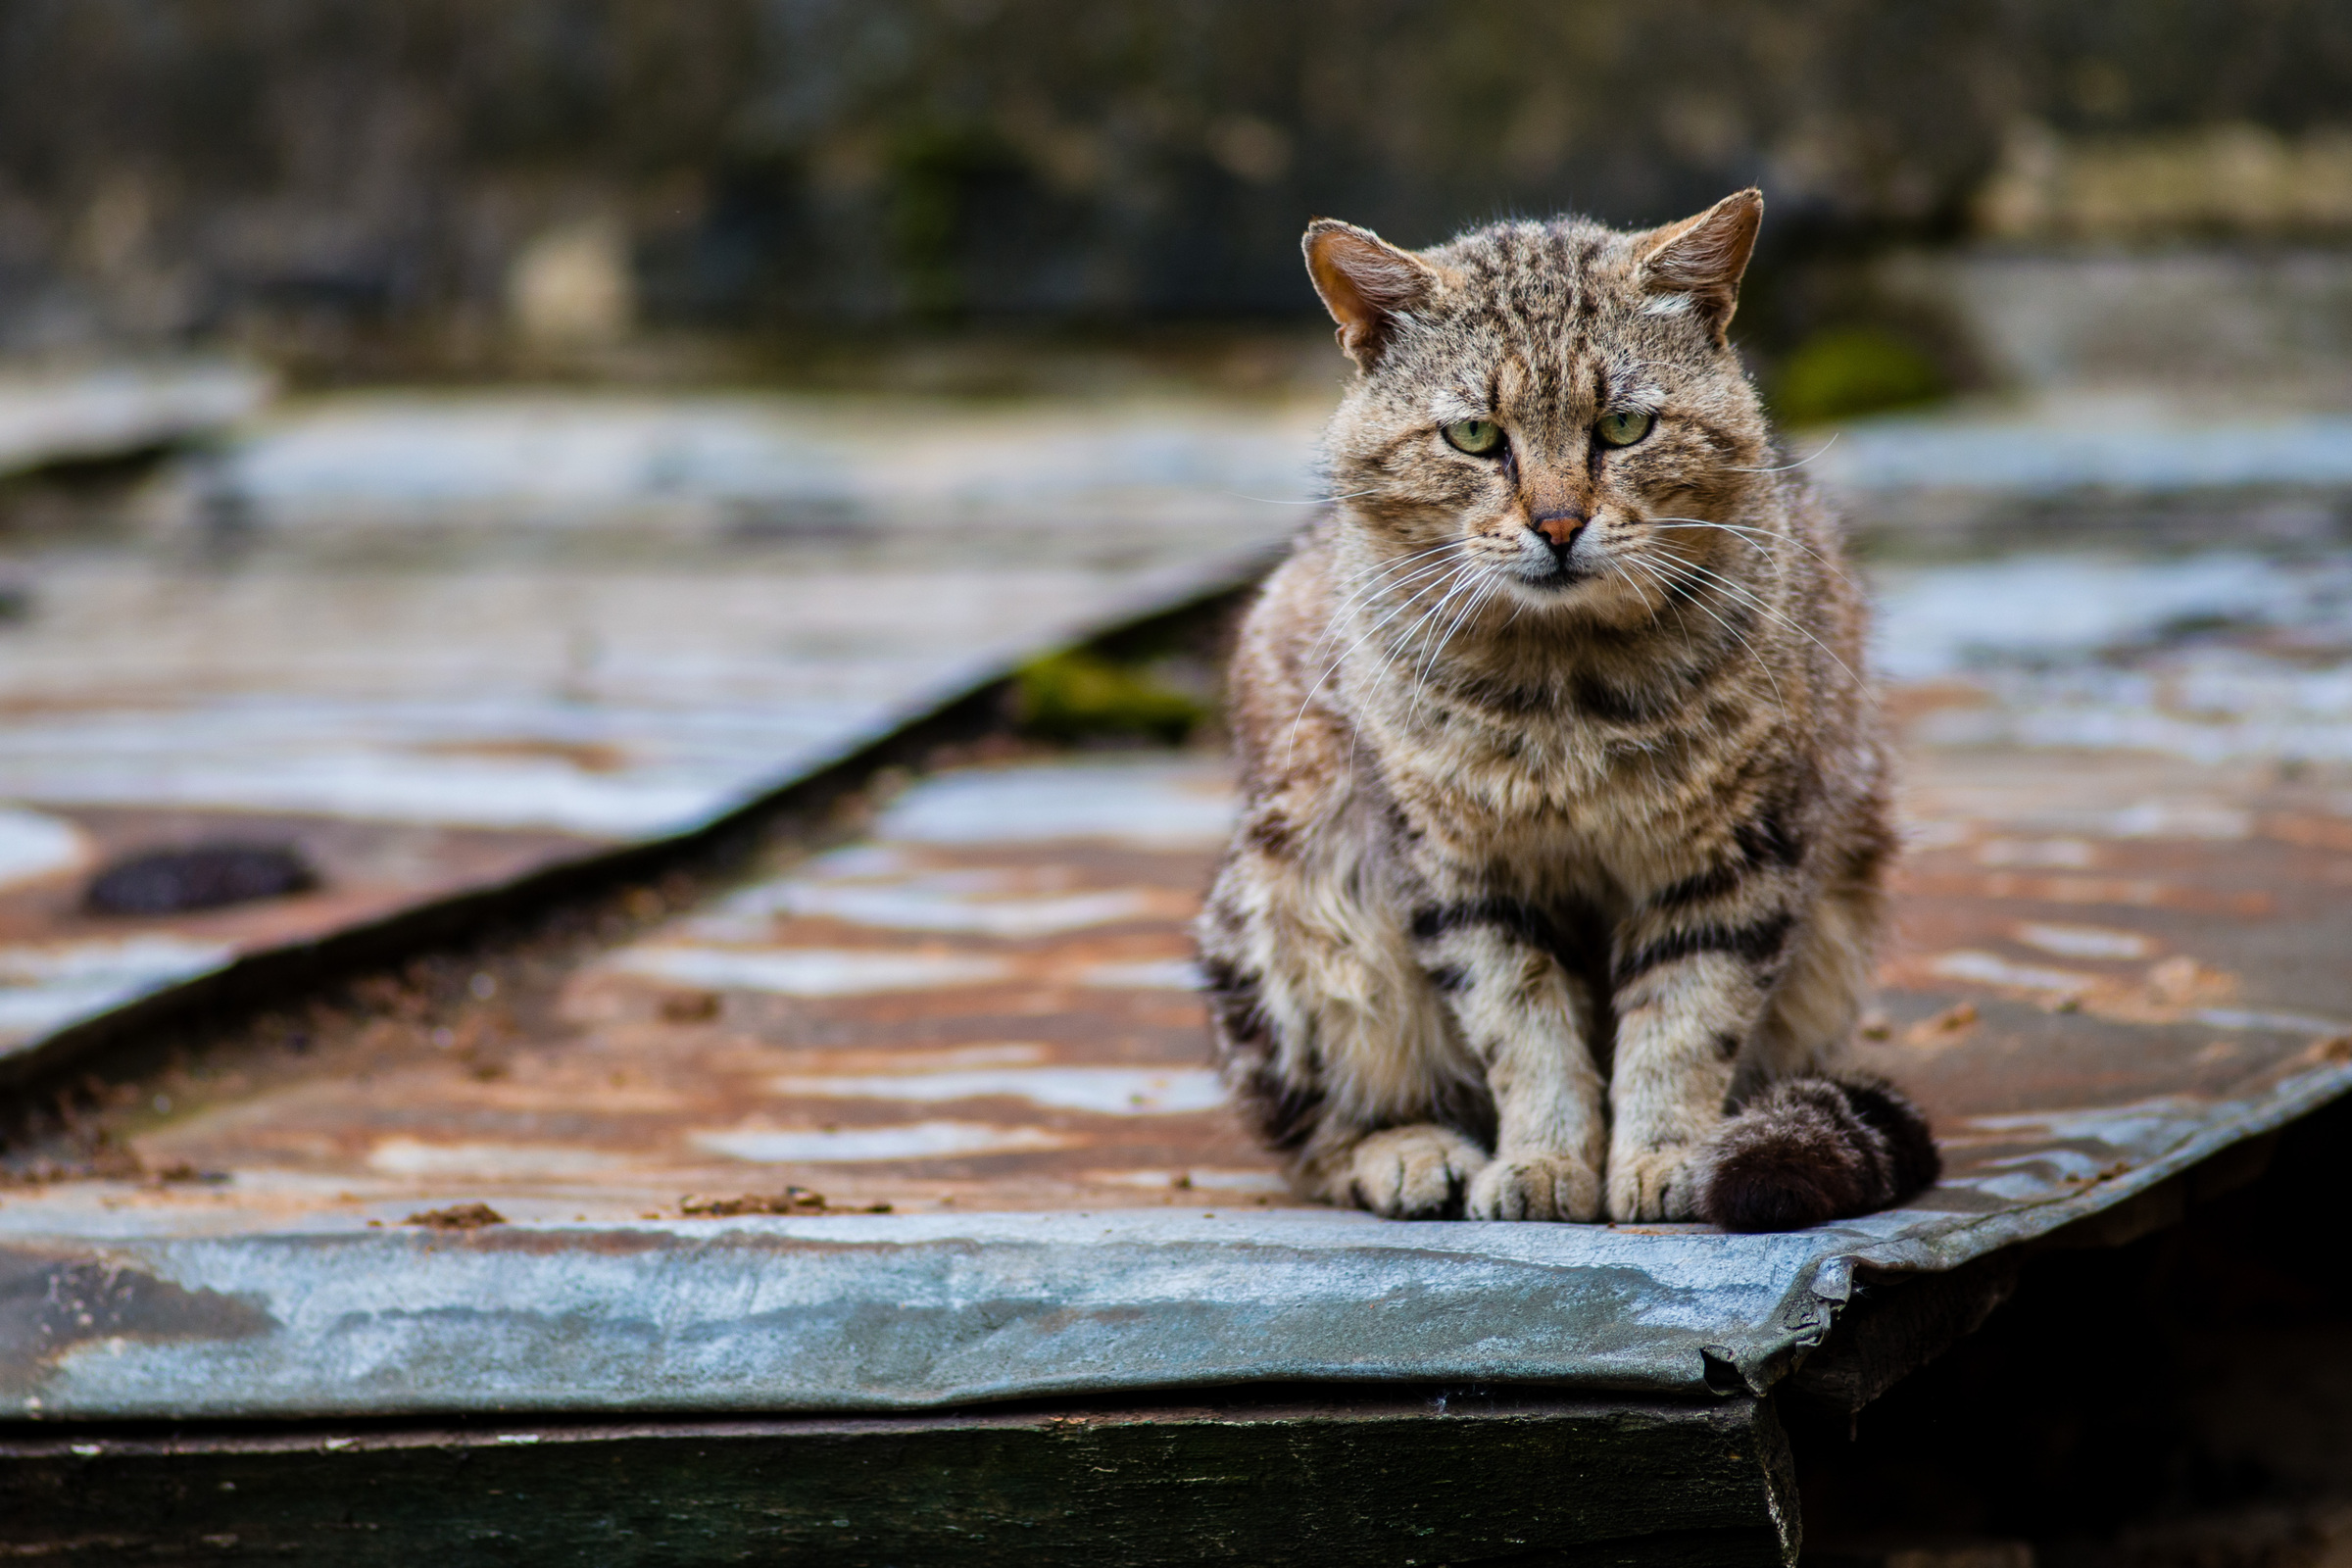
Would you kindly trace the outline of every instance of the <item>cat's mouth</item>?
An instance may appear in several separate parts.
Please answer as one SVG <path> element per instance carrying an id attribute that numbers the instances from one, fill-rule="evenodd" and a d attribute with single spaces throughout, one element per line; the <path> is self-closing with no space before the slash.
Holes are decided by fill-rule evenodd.
<path id="1" fill-rule="evenodd" d="M 1593 579 L 1598 573 L 1556 556 L 1542 561 L 1524 561 L 1515 564 L 1511 573 L 1516 584 L 1542 593 L 1560 593 Z"/>

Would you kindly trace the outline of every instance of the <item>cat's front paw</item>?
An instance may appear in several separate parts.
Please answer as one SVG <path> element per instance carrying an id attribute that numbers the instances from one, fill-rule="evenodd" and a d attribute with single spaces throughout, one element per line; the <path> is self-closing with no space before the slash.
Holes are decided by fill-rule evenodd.
<path id="1" fill-rule="evenodd" d="M 1698 1174 L 1691 1168 L 1688 1147 L 1669 1147 L 1665 1149 L 1611 1152 L 1607 1175 L 1607 1214 L 1615 1222 L 1657 1222 L 1686 1221 L 1694 1217 Z"/>
<path id="2" fill-rule="evenodd" d="M 1589 1222 L 1598 1218 L 1603 1204 L 1599 1176 L 1587 1160 L 1571 1152 L 1500 1155 L 1481 1169 L 1470 1183 L 1466 1213 L 1473 1219 Z"/>
<path id="3" fill-rule="evenodd" d="M 1354 1150 L 1349 1163 L 1350 1195 L 1357 1205 L 1389 1218 L 1439 1218 L 1460 1213 L 1465 1186 L 1488 1160 L 1484 1151 L 1463 1136 L 1433 1124 L 1389 1129 L 1366 1137 Z"/>

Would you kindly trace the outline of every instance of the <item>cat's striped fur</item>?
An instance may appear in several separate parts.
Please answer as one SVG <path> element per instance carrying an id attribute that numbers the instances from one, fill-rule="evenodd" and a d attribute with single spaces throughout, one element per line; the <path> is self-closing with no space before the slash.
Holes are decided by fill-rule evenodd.
<path id="1" fill-rule="evenodd" d="M 1237 1098 L 1310 1193 L 1393 1215 L 1627 1221 L 1703 1218 L 1740 1229 L 1784 1228 L 1879 1207 L 1934 1180 L 1936 1154 L 1917 1110 L 1885 1084 L 1844 1073 L 1840 1058 L 1870 974 L 1889 854 L 1887 760 L 1861 667 L 1865 609 L 1841 569 L 1838 529 L 1775 452 L 1757 400 L 1724 335 L 1763 206 L 1752 190 L 1666 229 L 1627 234 L 1578 220 L 1498 224 L 1417 254 L 1328 220 L 1307 230 L 1308 267 L 1360 371 L 1327 432 L 1333 511 L 1274 575 L 1247 621 L 1233 671 L 1247 808 L 1199 929 L 1222 1060 Z M 1446 439 L 1489 419 L 1504 438 L 1482 456 Z M 1648 415 L 1646 434 L 1612 447 L 1595 426 L 1621 434 Z"/>

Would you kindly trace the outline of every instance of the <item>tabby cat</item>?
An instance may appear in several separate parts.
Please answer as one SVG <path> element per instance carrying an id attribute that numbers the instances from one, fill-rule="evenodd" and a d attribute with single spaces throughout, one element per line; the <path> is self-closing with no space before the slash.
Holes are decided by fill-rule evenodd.
<path id="1" fill-rule="evenodd" d="M 1792 1228 L 1890 1204 L 1935 1180 L 1939 1162 L 1921 1113 L 1887 1085 L 1840 1067 L 1883 920 L 1891 832 L 1887 753 L 1860 668 L 1866 611 L 1841 567 L 1837 527 L 1775 452 L 1758 400 L 1726 334 L 1764 207 L 1749 189 L 1688 220 L 1634 234 L 1576 219 L 1499 223 L 1417 253 L 1337 220 L 1317 220 L 1303 237 L 1309 273 L 1358 372 L 1326 435 L 1334 509 L 1270 579 L 1246 622 L 1232 674 L 1247 804 L 1198 932 L 1222 1063 L 1235 1098 L 1308 1194 L 1399 1217 L 1709 1222 L 1742 1231 Z"/>

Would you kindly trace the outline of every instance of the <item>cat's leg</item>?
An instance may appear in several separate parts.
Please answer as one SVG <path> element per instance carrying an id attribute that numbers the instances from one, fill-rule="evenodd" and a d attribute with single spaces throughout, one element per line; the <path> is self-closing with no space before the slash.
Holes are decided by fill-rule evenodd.
<path id="1" fill-rule="evenodd" d="M 1233 1102 L 1264 1143 L 1284 1157 L 1305 1195 L 1400 1219 L 1458 1216 L 1472 1179 L 1489 1157 L 1470 1130 L 1484 1100 L 1436 991 L 1415 960 L 1401 920 L 1365 895 L 1368 880 L 1287 840 L 1246 835 L 1211 893 L 1199 929 L 1214 1037 Z"/>
<path id="2" fill-rule="evenodd" d="M 1797 922 L 1786 888 L 1735 885 L 1720 892 L 1695 880 L 1685 886 L 1707 886 L 1704 897 L 1657 901 L 1620 926 L 1611 976 L 1616 1030 L 1608 1093 L 1612 1115 L 1607 1170 L 1607 1212 L 1616 1221 L 1689 1220 L 1696 1215 L 1700 1173 L 1691 1158 L 1724 1118 L 1737 1063 L 1756 1031 Z"/>
<path id="3" fill-rule="evenodd" d="M 1483 1067 L 1496 1119 L 1495 1155 L 1470 1182 L 1468 1216 L 1485 1219 L 1592 1221 L 1602 1213 L 1601 1178 L 1607 1143 L 1604 1086 L 1592 1051 L 1591 999 L 1556 956 L 1563 942 L 1550 917 L 1533 907 L 1491 898 L 1433 904 L 1416 916 L 1414 931 L 1422 960 L 1446 997 L 1470 1053 Z"/>
<path id="4" fill-rule="evenodd" d="M 1933 1181 L 1938 1163 L 1923 1116 L 1889 1085 L 1841 1069 L 1841 1056 L 1866 979 L 1884 899 L 1874 877 L 1842 880 L 1815 898 L 1800 921 L 1785 887 L 1735 887 L 1691 912 L 1635 923 L 1615 967 L 1618 1031 L 1610 1093 L 1615 1114 L 1608 1170 L 1609 1212 L 1619 1220 L 1704 1219 L 1741 1231 L 1795 1228 L 1883 1206 Z"/>
<path id="5" fill-rule="evenodd" d="M 1729 1096 L 1735 1103 L 1747 1101 L 1770 1083 L 1797 1075 L 1836 1072 L 1840 1066 L 1873 976 L 1878 937 L 1886 919 L 1886 895 L 1873 878 L 1842 881 L 1824 892 L 1791 941 L 1783 975 L 1750 1041 L 1739 1058 Z"/>

